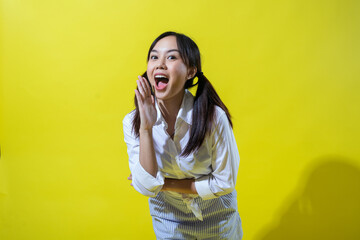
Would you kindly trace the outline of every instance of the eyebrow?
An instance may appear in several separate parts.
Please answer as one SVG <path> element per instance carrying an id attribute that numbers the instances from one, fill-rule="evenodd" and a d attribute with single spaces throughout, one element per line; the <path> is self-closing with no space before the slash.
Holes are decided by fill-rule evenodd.
<path id="1" fill-rule="evenodd" d="M 178 52 L 180 51 L 177 49 L 171 49 L 167 51 L 167 53 L 175 51 Z M 158 51 L 153 49 L 153 50 L 150 51 L 152 52 L 158 52 Z"/>

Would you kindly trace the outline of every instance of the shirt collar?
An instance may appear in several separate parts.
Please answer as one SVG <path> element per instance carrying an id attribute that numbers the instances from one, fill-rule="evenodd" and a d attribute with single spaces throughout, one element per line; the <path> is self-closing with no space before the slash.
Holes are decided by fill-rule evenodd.
<path id="1" fill-rule="evenodd" d="M 179 111 L 177 117 L 177 119 L 180 118 L 184 121 L 190 125 L 192 124 L 192 115 L 194 98 L 190 91 L 186 89 L 185 88 L 185 92 Z M 155 125 L 161 124 L 161 123 L 163 120 L 166 125 L 166 123 L 164 120 L 160 110 L 157 102 L 156 101 L 155 108 L 156 106 L 157 115 L 157 119 L 155 123 Z"/>

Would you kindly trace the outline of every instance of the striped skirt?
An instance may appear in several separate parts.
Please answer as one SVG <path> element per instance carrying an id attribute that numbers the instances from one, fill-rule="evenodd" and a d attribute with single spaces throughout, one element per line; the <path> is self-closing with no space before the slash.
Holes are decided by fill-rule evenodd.
<path id="1" fill-rule="evenodd" d="M 149 198 L 150 213 L 152 217 L 154 231 L 157 239 L 184 239 L 188 240 L 203 239 L 212 239 L 217 240 L 221 239 L 240 240 L 243 234 L 242 231 L 241 220 L 237 208 L 236 190 L 220 197 L 208 200 L 203 200 L 199 197 L 195 198 L 194 200 L 198 205 L 202 213 L 203 221 L 199 220 L 180 197 L 176 197 L 166 192 L 160 192 L 155 198 Z"/>

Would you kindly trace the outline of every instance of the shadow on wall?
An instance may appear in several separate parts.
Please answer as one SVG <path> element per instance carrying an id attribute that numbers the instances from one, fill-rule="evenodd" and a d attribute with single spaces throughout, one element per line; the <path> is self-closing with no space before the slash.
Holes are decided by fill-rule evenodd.
<path id="1" fill-rule="evenodd" d="M 278 225 L 272 229 L 263 230 L 258 240 L 320 240 L 324 239 L 329 240 L 351 240 L 360 239 L 360 172 L 359 168 L 349 163 L 346 159 L 330 157 L 322 159 L 321 163 L 310 169 L 309 174 L 300 182 L 306 182 L 303 191 L 295 191 L 298 193 L 291 203 L 290 207 L 283 212 Z"/>

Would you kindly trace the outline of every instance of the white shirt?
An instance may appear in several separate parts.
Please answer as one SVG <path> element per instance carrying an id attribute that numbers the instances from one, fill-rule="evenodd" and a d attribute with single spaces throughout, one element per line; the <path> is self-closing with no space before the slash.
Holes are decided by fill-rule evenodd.
<path id="1" fill-rule="evenodd" d="M 129 164 L 132 175 L 132 184 L 137 191 L 146 196 L 152 197 L 156 196 L 161 189 L 164 183 L 164 178 L 172 178 L 176 179 L 195 178 L 195 187 L 200 197 L 204 200 L 215 198 L 229 193 L 234 190 L 236 181 L 240 158 L 232 129 L 225 112 L 218 106 L 215 107 L 215 123 L 211 132 L 206 136 L 202 145 L 196 153 L 192 153 L 186 157 L 179 156 L 186 146 L 189 139 L 192 120 L 193 103 L 194 98 L 188 90 L 185 90 L 184 98 L 176 119 L 174 140 L 166 132 L 167 124 L 163 118 L 158 106 L 156 103 L 157 119 L 152 129 L 153 139 L 153 143 L 158 166 L 158 170 L 156 178 L 144 170 L 139 161 L 139 140 L 132 132 L 132 122 L 135 110 L 126 115 L 123 121 L 124 134 L 124 138 L 127 145 L 127 150 L 129 157 Z M 182 196 L 185 201 L 184 194 L 174 193 L 171 194 Z M 190 198 L 196 196 L 191 194 Z"/>

